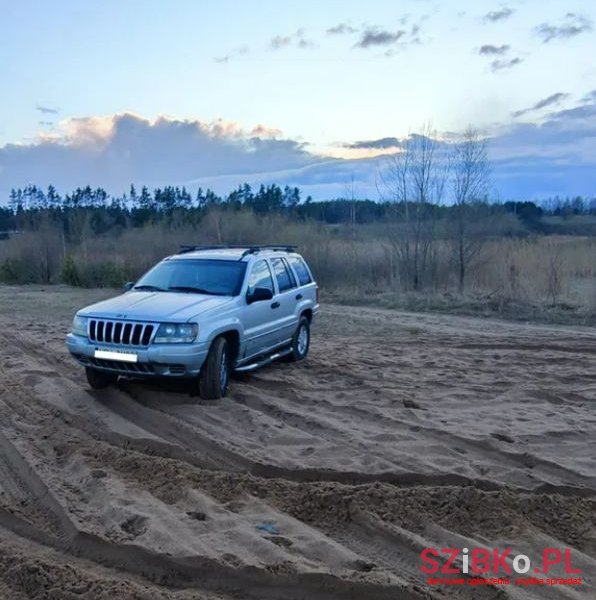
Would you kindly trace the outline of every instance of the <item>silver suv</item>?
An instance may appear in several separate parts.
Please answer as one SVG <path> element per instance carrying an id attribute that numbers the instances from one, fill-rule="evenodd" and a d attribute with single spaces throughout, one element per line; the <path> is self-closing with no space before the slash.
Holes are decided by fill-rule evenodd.
<path id="1" fill-rule="evenodd" d="M 77 312 L 66 340 L 68 351 L 85 367 L 88 383 L 95 389 L 104 388 L 116 382 L 118 376 L 139 377 L 161 376 L 195 378 L 202 398 L 216 399 L 226 395 L 231 371 L 250 371 L 283 357 L 291 361 L 299 361 L 307 357 L 310 341 L 310 327 L 319 309 L 318 287 L 308 266 L 293 246 L 184 246 L 177 254 L 164 259 L 133 284 L 126 284 L 124 294 L 89 306 Z"/>

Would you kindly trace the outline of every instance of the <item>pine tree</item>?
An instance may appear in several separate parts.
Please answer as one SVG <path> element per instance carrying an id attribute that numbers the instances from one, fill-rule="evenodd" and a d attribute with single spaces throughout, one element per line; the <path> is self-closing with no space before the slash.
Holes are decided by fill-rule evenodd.
<path id="1" fill-rule="evenodd" d="M 13 188 L 10 193 L 9 200 L 9 206 L 12 212 L 15 214 L 19 205 L 19 201 L 17 191 Z"/>
<path id="2" fill-rule="evenodd" d="M 148 210 L 152 208 L 153 202 L 151 195 L 147 187 L 143 186 L 141 190 L 141 194 L 138 201 L 140 208 Z"/>
<path id="3" fill-rule="evenodd" d="M 72 255 L 68 255 L 65 260 L 62 268 L 60 276 L 60 280 L 64 283 L 68 285 L 75 286 L 80 286 L 81 283 L 76 264 Z"/>
<path id="4" fill-rule="evenodd" d="M 132 183 L 130 186 L 129 196 L 131 204 L 131 205 L 134 209 L 138 201 L 136 190 L 134 185 Z"/>

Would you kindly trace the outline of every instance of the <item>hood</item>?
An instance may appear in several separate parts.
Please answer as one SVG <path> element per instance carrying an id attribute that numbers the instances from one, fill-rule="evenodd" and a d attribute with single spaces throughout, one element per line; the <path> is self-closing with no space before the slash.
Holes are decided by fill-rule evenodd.
<path id="1" fill-rule="evenodd" d="M 235 302 L 233 298 L 209 295 L 172 292 L 131 291 L 119 296 L 86 307 L 78 312 L 80 316 L 118 319 L 139 320 L 154 322 L 184 322 L 198 315 Z"/>

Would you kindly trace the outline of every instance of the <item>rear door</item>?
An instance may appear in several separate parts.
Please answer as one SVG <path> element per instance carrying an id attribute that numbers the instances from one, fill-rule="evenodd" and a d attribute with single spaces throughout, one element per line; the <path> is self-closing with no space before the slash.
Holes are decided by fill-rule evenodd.
<path id="1" fill-rule="evenodd" d="M 285 258 L 279 257 L 269 258 L 277 286 L 277 294 L 274 298 L 272 306 L 277 328 L 278 344 L 282 344 L 290 341 L 297 327 L 296 305 L 298 301 L 296 297 L 297 293 L 297 286 L 295 277 Z"/>
<path id="2" fill-rule="evenodd" d="M 275 310 L 270 307 L 275 300 L 255 302 L 246 306 L 243 317 L 246 340 L 245 357 L 256 355 L 277 345 L 279 324 L 275 320 Z M 258 287 L 270 289 L 274 295 L 276 291 L 270 267 L 265 259 L 260 259 L 253 264 L 248 277 L 248 293 Z"/>
<path id="3" fill-rule="evenodd" d="M 298 286 L 306 286 L 314 282 L 310 271 L 303 258 L 299 256 L 288 256 L 288 261 L 296 274 L 298 279 Z"/>
<path id="4" fill-rule="evenodd" d="M 302 308 L 313 308 L 317 303 L 317 287 L 310 270 L 303 258 L 297 255 L 288 256 L 288 261 L 298 281 L 298 285 L 299 289 L 296 297 Z"/>

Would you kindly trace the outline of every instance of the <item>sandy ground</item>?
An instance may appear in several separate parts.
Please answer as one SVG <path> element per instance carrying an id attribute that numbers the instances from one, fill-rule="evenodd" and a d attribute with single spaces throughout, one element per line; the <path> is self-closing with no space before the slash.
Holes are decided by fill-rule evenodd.
<path id="1" fill-rule="evenodd" d="M 279 364 L 234 380 L 228 399 L 202 402 L 185 383 L 120 381 L 118 387 L 98 394 L 87 387 L 82 370 L 68 357 L 62 341 L 74 310 L 107 294 L 99 291 L 0 287 L 0 599 L 138 598 L 368 599 L 469 598 L 594 598 L 596 573 L 596 330 L 545 326 L 326 305 L 315 330 L 309 359 L 300 365 Z M 538 560 L 544 547 L 571 548 L 573 566 L 582 568 L 582 586 L 430 586 L 420 570 L 420 551 L 426 547 L 512 548 Z M 550 575 L 563 576 L 558 566 Z"/>

